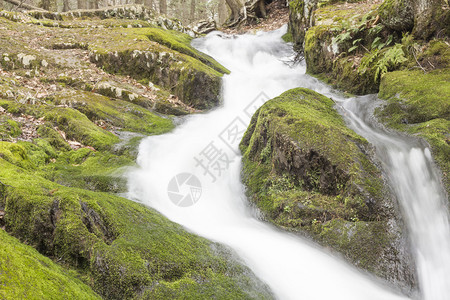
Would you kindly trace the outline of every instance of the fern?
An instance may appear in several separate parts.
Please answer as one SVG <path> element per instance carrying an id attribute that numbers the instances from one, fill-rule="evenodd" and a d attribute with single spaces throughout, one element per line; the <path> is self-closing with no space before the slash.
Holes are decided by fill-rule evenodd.
<path id="1" fill-rule="evenodd" d="M 369 53 L 365 55 L 362 59 L 360 64 L 358 68 L 358 73 L 361 75 L 365 74 L 371 67 L 372 66 L 374 61 L 377 59 L 378 55 L 378 49 L 374 49 L 376 50 L 373 50 Z"/>
<path id="2" fill-rule="evenodd" d="M 403 63 L 407 61 L 406 57 L 401 44 L 395 44 L 394 46 L 389 48 L 385 51 L 381 52 L 377 49 L 372 51 L 361 60 L 361 64 L 358 68 L 358 73 L 361 75 L 365 74 L 369 70 L 374 69 L 374 82 L 376 82 L 386 73 L 390 70 L 396 69 Z"/>

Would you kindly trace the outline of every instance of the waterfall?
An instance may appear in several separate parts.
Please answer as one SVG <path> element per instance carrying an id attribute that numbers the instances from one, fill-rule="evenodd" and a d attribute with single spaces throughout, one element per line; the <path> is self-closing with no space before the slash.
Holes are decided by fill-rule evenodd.
<path id="1" fill-rule="evenodd" d="M 439 177 L 433 165 L 430 150 L 417 139 L 389 132 L 373 125 L 374 121 L 366 111 L 372 110 L 377 100 L 375 96 L 367 96 L 354 99 L 349 99 L 342 102 L 343 107 L 349 114 L 348 119 L 352 128 L 375 146 L 377 155 L 380 160 L 403 210 L 412 238 L 418 270 L 419 282 L 423 298 L 427 300 L 444 300 L 450 298 L 450 230 L 446 196 L 439 182 Z"/>
<path id="2" fill-rule="evenodd" d="M 164 135 L 148 137 L 141 143 L 137 160 L 139 167 L 129 173 L 129 197 L 154 208 L 170 219 L 197 234 L 229 246 L 236 252 L 258 277 L 268 284 L 278 299 L 375 299 L 405 299 L 373 278 L 363 273 L 304 239 L 280 230 L 258 220 L 256 211 L 247 201 L 244 187 L 240 181 L 241 158 L 238 148 L 238 143 L 250 121 L 251 116 L 258 106 L 287 90 L 299 86 L 313 89 L 345 104 L 351 103 L 312 77 L 305 75 L 305 67 L 301 65 L 292 66 L 290 62 L 294 54 L 290 46 L 282 41 L 281 36 L 286 31 L 285 27 L 277 31 L 252 35 L 230 36 L 216 32 L 194 41 L 193 45 L 198 49 L 212 56 L 232 72 L 223 78 L 223 106 L 208 113 L 187 116 L 173 132 Z M 413 163 L 413 171 L 419 171 L 424 177 L 418 180 L 428 181 L 427 176 L 435 180 L 433 172 L 423 173 L 422 169 L 429 169 L 429 152 L 409 147 L 411 156 L 396 152 L 401 158 L 392 157 L 392 165 L 395 161 L 407 164 L 416 161 L 420 155 L 425 157 L 424 163 Z M 421 236 L 435 229 L 425 228 L 423 222 L 431 221 L 413 218 L 417 223 L 412 222 L 411 228 L 420 231 L 416 235 Z M 426 247 L 417 246 L 426 261 L 436 253 Z M 442 205 L 431 199 L 430 210 L 440 211 Z M 447 226 L 448 222 L 441 212 L 440 219 L 432 221 Z M 434 271 L 440 270 L 438 266 L 429 266 Z M 426 289 L 425 293 L 432 293 L 435 287 L 430 287 L 431 292 Z M 360 123 L 355 115 L 354 124 Z M 421 193 L 429 194 L 418 187 Z M 429 224 L 434 228 L 439 224 Z M 423 276 L 425 281 L 431 277 Z M 420 211 L 423 207 L 413 208 Z M 434 282 L 439 286 L 444 283 Z M 443 235 L 447 234 L 443 228 Z"/>

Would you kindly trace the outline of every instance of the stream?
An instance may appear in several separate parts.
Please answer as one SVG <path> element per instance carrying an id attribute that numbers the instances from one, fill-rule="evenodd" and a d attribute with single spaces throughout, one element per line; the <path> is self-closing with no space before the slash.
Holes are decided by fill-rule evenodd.
<path id="1" fill-rule="evenodd" d="M 300 87 L 309 88 L 332 98 L 345 110 L 346 120 L 354 130 L 375 145 L 379 157 L 394 187 L 407 219 L 416 251 L 422 298 L 432 300 L 444 299 L 450 292 L 450 266 L 449 223 L 444 204 L 445 196 L 441 190 L 436 172 L 433 168 L 429 150 L 417 141 L 391 135 L 367 124 L 371 116 L 364 113 L 371 96 L 347 99 L 324 84 L 305 74 L 306 66 L 289 64 L 293 57 L 292 47 L 282 41 L 281 36 L 287 31 L 284 27 L 276 31 L 252 35 L 230 36 L 215 32 L 193 41 L 193 46 L 210 55 L 232 72 L 223 78 L 223 105 L 212 111 L 183 118 L 180 125 L 170 134 L 145 138 L 139 148 L 138 167 L 129 173 L 129 197 L 154 208 L 170 219 L 197 234 L 231 247 L 254 273 L 267 284 L 278 299 L 375 299 L 407 299 L 394 290 L 328 253 L 307 240 L 275 228 L 259 219 L 257 210 L 250 205 L 245 195 L 245 189 L 240 180 L 241 160 L 238 144 L 250 121 L 251 116 L 264 102 L 291 88 Z"/>

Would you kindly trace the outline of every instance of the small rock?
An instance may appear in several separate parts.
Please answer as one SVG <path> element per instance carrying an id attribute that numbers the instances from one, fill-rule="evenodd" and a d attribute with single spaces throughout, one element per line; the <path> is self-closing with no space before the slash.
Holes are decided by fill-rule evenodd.
<path id="1" fill-rule="evenodd" d="M 8 98 L 14 98 L 14 95 L 12 91 L 11 90 L 7 90 L 6 93 Z"/>

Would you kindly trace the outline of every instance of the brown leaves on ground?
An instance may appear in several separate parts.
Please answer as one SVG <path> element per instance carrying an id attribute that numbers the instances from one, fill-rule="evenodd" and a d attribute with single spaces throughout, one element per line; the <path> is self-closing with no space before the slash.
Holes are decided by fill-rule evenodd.
<path id="1" fill-rule="evenodd" d="M 275 1 L 266 6 L 267 13 L 267 17 L 264 19 L 260 19 L 260 22 L 255 24 L 248 24 L 239 28 L 231 28 L 223 29 L 222 31 L 229 34 L 233 34 L 254 33 L 258 31 L 271 31 L 275 30 L 279 28 L 283 25 L 288 23 L 289 19 L 289 9 L 284 0 L 275 0 Z"/>

